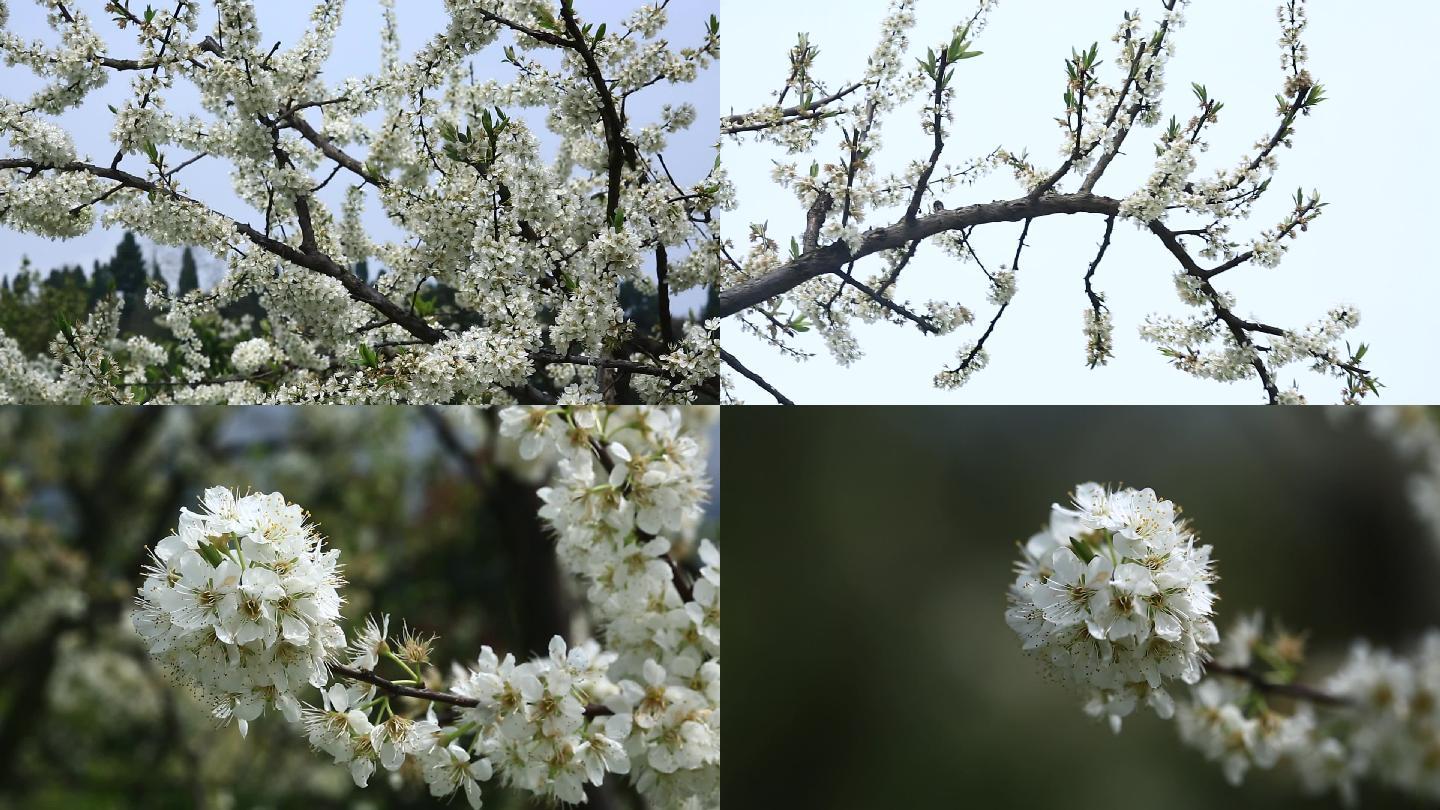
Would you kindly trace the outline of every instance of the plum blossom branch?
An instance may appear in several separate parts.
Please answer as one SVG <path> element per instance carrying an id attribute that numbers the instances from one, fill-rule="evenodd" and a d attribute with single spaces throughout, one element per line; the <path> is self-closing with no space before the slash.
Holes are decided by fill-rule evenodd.
<path id="1" fill-rule="evenodd" d="M 470 806 L 479 808 L 481 787 L 499 771 L 507 784 L 555 801 L 578 803 L 613 775 L 629 775 L 649 807 L 719 807 L 719 550 L 709 539 L 699 542 L 697 571 L 684 569 L 678 555 L 694 549 L 693 532 L 707 488 L 700 449 L 683 412 L 648 408 L 565 406 L 505 409 L 500 415 L 499 435 L 511 448 L 486 459 L 509 458 L 542 469 L 546 485 L 530 494 L 537 517 L 553 532 L 559 563 L 584 583 L 593 621 L 609 648 L 591 639 L 572 645 L 557 634 L 544 654 L 523 663 L 484 646 L 470 665 L 454 667 L 448 689 L 435 689 L 423 676 L 435 640 L 409 628 L 393 636 L 388 616 L 371 617 L 351 636 L 340 627 L 340 550 L 326 547 L 303 511 L 277 493 L 240 495 L 218 486 L 205 492 L 200 513 L 182 509 L 176 531 L 155 545 L 138 596 L 134 625 L 157 665 L 211 706 L 216 719 L 237 724 L 242 734 L 269 708 L 300 724 L 309 743 L 347 767 L 356 785 L 364 788 L 378 768 L 420 774 L 436 797 L 463 791 Z M 449 447 L 460 442 L 445 413 L 426 411 Z M 398 696 L 425 701 L 424 709 L 390 703 Z M 484 479 L 479 459 L 468 459 L 467 474 Z M 397 667 L 403 678 L 379 674 L 381 665 Z M 309 687 L 318 689 L 318 702 L 300 700 Z M 435 704 L 451 707 L 442 721 Z"/>
<path id="2" fill-rule="evenodd" d="M 1432 799 L 1439 795 L 1431 777 L 1434 735 L 1440 725 L 1440 631 L 1430 630 L 1415 653 L 1400 656 L 1357 641 L 1344 664 L 1319 687 L 1297 680 L 1305 655 L 1305 637 L 1278 627 L 1269 633 L 1259 613 L 1243 618 L 1222 638 L 1212 623 L 1215 574 L 1209 546 L 1200 545 L 1176 506 L 1148 489 L 1110 490 L 1089 482 L 1076 487 L 1071 506 L 1053 505 L 1047 526 L 1022 545 L 1005 617 L 1026 650 L 1050 674 L 1086 695 L 1085 712 L 1108 719 L 1115 732 L 1142 701 L 1164 719 L 1175 719 L 1181 739 L 1221 766 L 1228 781 L 1238 786 L 1249 769 L 1291 765 L 1307 794 L 1334 791 L 1354 805 L 1357 780 L 1371 778 L 1405 792 Z M 1189 686 L 1189 696 L 1173 696 L 1168 689 L 1173 679 Z"/>
<path id="3" fill-rule="evenodd" d="M 176 296 L 152 290 L 143 303 L 163 312 L 164 341 L 101 334 L 97 342 L 116 388 L 164 383 L 157 401 L 517 401 L 547 403 L 560 398 L 703 402 L 718 398 L 718 329 L 670 315 L 670 296 L 714 283 L 713 244 L 698 244 L 670 222 L 709 223 L 722 198 L 712 176 L 682 187 L 674 198 L 639 192 L 671 135 L 693 125 L 693 105 L 670 104 L 642 129 L 626 117 L 624 103 L 651 87 L 689 83 L 719 57 L 718 20 L 712 17 L 696 47 L 675 47 L 662 37 L 669 3 L 644 4 L 607 26 L 582 21 L 569 0 L 555 11 L 518 2 L 449 4 L 450 25 L 402 61 L 393 4 L 386 4 L 378 72 L 326 82 L 321 69 L 336 40 L 342 3 L 316 6 L 308 32 L 291 48 L 261 42 L 253 5 L 217 0 L 214 29 L 201 32 L 201 2 L 178 0 L 164 9 L 109 2 L 102 17 L 140 43 L 137 59 L 112 58 L 94 19 L 59 2 L 49 20 L 59 45 L 0 30 L 0 53 L 48 83 L 28 101 L 0 98 L 0 126 L 14 152 L 0 157 L 0 220 L 7 226 L 67 239 L 94 227 L 97 216 L 158 241 L 203 249 L 230 265 L 216 289 Z M 115 158 L 104 162 L 81 155 L 53 115 L 84 104 L 109 74 L 128 76 L 135 96 L 113 107 Z M 232 164 L 238 198 L 264 216 L 251 224 L 225 216 L 178 185 L 181 171 L 202 158 Z M 57 373 L 54 359 L 13 354 L 1 335 L 7 361 L 0 369 L 0 390 L 78 399 L 76 361 L 60 356 L 60 378 L 40 387 L 28 382 Z M 506 113 L 517 102 L 555 110 L 547 121 L 566 155 L 595 153 L 604 170 L 555 173 L 529 124 Z M 382 243 L 363 225 L 368 187 L 402 240 Z M 646 254 L 659 257 L 658 294 L 621 306 L 619 284 L 629 282 L 644 293 Z M 475 83 L 475 56 L 493 45 L 516 75 Z M 198 90 L 200 115 L 178 115 L 162 102 L 181 79 Z M 254 294 L 263 317 L 233 324 L 224 307 Z M 636 305 L 659 312 L 657 336 L 631 328 Z M 202 341 L 196 323 L 219 320 L 225 337 L 218 347 Z M 336 208 L 316 194 L 353 175 Z M 563 50 L 560 69 L 548 68 L 531 55 L 537 49 Z M 269 357 L 273 376 L 255 377 L 238 365 Z M 362 280 L 352 270 L 363 262 L 381 273 Z M 144 291 L 125 291 L 126 307 L 140 306 Z"/>
<path id="4" fill-rule="evenodd" d="M 1212 661 L 1205 664 L 1206 675 L 1213 674 L 1243 680 L 1260 693 L 1281 696 L 1325 706 L 1345 706 L 1353 704 L 1351 700 L 1343 696 L 1331 694 L 1315 687 L 1299 683 L 1285 683 L 1272 681 L 1263 674 L 1248 667 L 1231 666 Z"/>
<path id="5" fill-rule="evenodd" d="M 330 665 L 330 670 L 346 678 L 372 685 L 389 694 L 451 705 L 464 708 L 475 708 L 481 705 L 478 700 L 450 693 L 432 690 L 395 682 L 378 675 L 373 670 L 363 670 L 336 663 Z M 601 705 L 590 705 L 585 708 L 585 717 L 596 717 L 614 714 L 609 708 Z"/>
<path id="6" fill-rule="evenodd" d="M 1093 368 L 1110 360 L 1114 351 L 1112 314 L 1090 282 L 1111 241 L 1115 219 L 1129 219 L 1160 242 L 1178 263 L 1176 286 L 1182 303 L 1199 311 L 1191 317 L 1151 316 L 1139 330 L 1177 369 L 1218 381 L 1256 379 L 1268 403 L 1304 402 L 1298 389 L 1283 390 L 1277 378 L 1285 365 L 1301 362 L 1317 373 L 1343 381 L 1342 400 L 1349 403 L 1379 392 L 1380 384 L 1360 362 L 1366 349 L 1340 348 L 1345 333 L 1358 325 L 1358 310 L 1343 304 L 1306 328 L 1255 327 L 1263 322 L 1237 315 L 1235 298 L 1211 282 L 1241 266 L 1273 267 L 1324 208 L 1317 193 L 1298 192 L 1288 216 L 1247 243 L 1228 236 L 1232 226 L 1247 218 L 1276 175 L 1278 147 L 1291 145 L 1298 121 L 1325 100 L 1322 88 L 1308 73 L 1302 35 L 1307 23 L 1303 0 L 1282 0 L 1278 14 L 1284 82 L 1276 104 L 1277 122 L 1234 167 L 1199 180 L 1198 160 L 1225 104 L 1194 83 L 1195 113 L 1162 126 L 1161 99 L 1168 65 L 1187 5 L 1183 0 L 1160 0 L 1158 22 L 1146 32 L 1139 12 L 1126 12 L 1114 38 L 1116 58 L 1107 65 L 1099 43 L 1073 50 L 1065 66 L 1062 160 L 1052 171 L 1001 147 L 991 151 L 982 167 L 1011 169 L 1025 192 L 1012 199 L 948 207 L 940 195 L 967 174 L 941 163 L 947 143 L 951 81 L 973 73 L 971 38 L 979 34 L 992 3 L 983 0 L 970 21 L 907 70 L 902 57 L 915 21 L 913 0 L 893 0 L 863 80 L 846 84 L 857 95 L 804 120 L 765 118 L 767 107 L 725 121 L 766 122 L 764 127 L 724 133 L 742 149 L 745 139 L 772 144 L 786 151 L 771 177 L 810 209 L 802 239 L 792 239 L 789 257 L 781 255 L 764 222 L 751 225 L 751 252 L 725 263 L 718 314 L 764 338 L 764 324 L 812 323 L 839 365 L 849 365 L 865 351 L 852 331 L 853 321 L 907 323 L 927 334 L 946 334 L 973 320 L 961 305 L 930 301 L 931 317 L 920 316 L 892 291 L 922 242 L 932 242 L 964 262 L 979 262 L 969 238 L 976 227 L 1069 214 L 1096 214 L 1106 217 L 1105 237 L 1086 277 L 1086 362 Z M 911 101 L 916 105 L 931 148 L 894 175 L 877 174 L 873 138 L 885 117 Z M 1129 194 L 1109 195 L 1095 191 L 1135 130 L 1161 125 L 1150 179 Z M 966 381 L 994 330 L 993 318 L 979 339 L 960 346 L 961 365 L 935 376 L 937 387 L 954 387 Z M 803 34 L 791 53 L 792 71 L 786 87 L 807 91 L 819 86 L 810 71 L 817 50 Z M 815 152 L 817 138 L 831 128 L 839 131 L 839 161 L 810 160 L 808 176 L 798 159 Z M 792 356 L 805 356 L 790 343 L 804 330 L 770 328 L 767 342 Z M 816 214 L 830 195 L 841 202 L 840 222 L 819 227 Z M 877 253 L 886 256 L 887 270 L 862 281 L 855 267 Z M 1173 222 L 1182 215 L 1207 218 L 1201 227 Z M 1194 256 L 1180 239 L 1200 240 Z M 858 222 L 882 220 L 864 230 Z"/>

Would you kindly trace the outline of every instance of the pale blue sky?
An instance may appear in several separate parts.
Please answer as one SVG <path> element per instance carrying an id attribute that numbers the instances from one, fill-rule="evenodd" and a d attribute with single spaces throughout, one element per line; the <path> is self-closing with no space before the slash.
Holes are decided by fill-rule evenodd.
<path id="1" fill-rule="evenodd" d="M 697 109 L 697 125 L 671 139 L 665 158 L 680 182 L 696 182 L 713 166 L 719 73 L 713 66 L 692 84 L 675 87 L 659 86 L 636 95 L 626 112 L 637 122 L 650 121 L 664 103 L 691 102 Z M 59 241 L 0 228 L 0 274 L 12 274 L 25 254 L 42 271 L 66 263 L 81 263 L 88 270 L 92 261 L 112 255 L 120 233 L 97 230 L 76 239 Z M 331 84 L 346 76 L 372 72 L 378 67 L 382 13 L 376 0 L 350 0 L 324 76 Z M 113 121 L 106 104 L 118 104 L 130 95 L 129 74 L 120 74 L 88 97 L 84 105 L 56 119 L 75 136 L 78 148 L 107 164 L 116 150 L 109 137 Z M 252 211 L 234 196 L 227 163 L 204 159 L 179 175 L 194 195 L 223 212 L 249 222 L 263 222 L 263 212 Z M 307 28 L 312 2 L 302 0 L 258 0 L 255 4 L 265 46 L 281 41 L 283 48 L 291 48 Z M 444 28 L 448 18 L 440 0 L 406 0 L 396 3 L 403 59 Z M 717 10 L 718 0 L 679 0 L 670 4 L 669 26 L 663 35 L 675 45 L 696 46 L 702 39 L 706 19 Z M 70 6 L 88 12 L 117 57 L 134 56 L 138 51 L 132 35 L 108 24 L 103 0 L 79 0 Z M 18 0 L 11 2 L 9 28 L 27 38 L 56 41 L 39 4 Z M 609 22 L 612 30 L 640 3 L 627 0 L 580 0 L 576 5 L 583 19 Z M 40 84 L 28 69 L 0 66 L 0 86 L 9 98 L 23 98 Z M 513 67 L 501 64 L 500 50 L 494 46 L 476 58 L 477 77 L 513 75 Z M 188 82 L 179 81 L 167 97 L 170 110 L 182 113 L 196 109 L 197 96 Z M 367 210 L 367 223 L 378 238 L 391 238 L 400 235 L 374 204 Z M 323 200 L 336 205 L 343 197 L 344 184 L 335 181 L 320 193 Z M 522 113 L 545 139 L 544 109 Z M 178 253 L 161 250 L 162 267 L 178 267 Z M 214 10 L 206 4 L 200 30 L 213 28 Z M 692 292 L 681 300 L 681 306 L 702 305 L 703 296 Z M 142 167 L 143 160 L 132 156 L 121 166 Z"/>
<path id="2" fill-rule="evenodd" d="M 1300 123 L 1293 150 L 1280 150 L 1281 170 L 1253 219 L 1233 232 L 1249 238 L 1280 220 L 1296 187 L 1317 188 L 1330 205 L 1276 269 L 1239 269 L 1219 279 L 1240 298 L 1238 313 L 1285 327 L 1301 328 L 1341 302 L 1359 306 L 1363 320 L 1351 338 L 1374 346 L 1365 362 L 1385 384 L 1380 403 L 1440 402 L 1435 346 L 1440 345 L 1440 275 L 1428 246 L 1435 206 L 1431 195 L 1437 171 L 1421 150 L 1433 138 L 1438 116 L 1423 83 L 1433 71 L 1432 32 L 1440 28 L 1440 4 L 1392 1 L 1367 4 L 1310 3 L 1310 69 L 1330 99 Z M 1094 372 L 1085 367 L 1080 315 L 1086 306 L 1082 278 L 1104 230 L 1103 216 L 1048 217 L 1033 224 L 1019 275 L 1019 293 L 988 343 L 992 363 L 960 390 L 939 392 L 929 382 L 962 343 L 976 339 L 993 313 L 977 269 L 958 266 L 934 248 L 923 248 L 902 279 L 898 297 L 922 304 L 930 299 L 958 300 L 974 310 L 978 324 L 937 339 L 889 324 L 856 327 L 868 356 L 848 369 L 837 367 L 813 335 L 801 345 L 819 355 L 798 365 L 726 323 L 725 348 L 800 403 L 1248 403 L 1264 401 L 1258 382 L 1205 382 L 1170 368 L 1153 345 L 1140 341 L 1136 329 L 1147 313 L 1188 314 L 1173 292 L 1174 261 L 1151 235 L 1117 222 L 1114 241 L 1095 279 L 1116 319 L 1117 358 Z M 1026 148 L 1042 167 L 1057 166 L 1065 59 L 1073 48 L 1100 41 L 1102 59 L 1123 12 L 1139 6 L 1148 23 L 1157 17 L 1159 0 L 1003 1 L 974 47 L 985 54 L 961 64 L 955 78 L 959 113 L 945 158 L 954 164 L 1003 144 L 1017 153 Z M 1192 114 L 1190 82 L 1201 82 L 1226 106 L 1198 174 L 1233 165 L 1252 142 L 1275 128 L 1274 101 L 1281 83 L 1275 2 L 1210 0 L 1191 4 L 1168 75 L 1167 110 L 1184 120 Z M 782 82 L 796 31 L 808 31 L 821 52 L 817 74 L 834 83 L 858 77 L 873 46 L 887 4 L 878 0 L 725 0 L 724 17 L 733 54 L 721 80 L 721 111 L 742 111 L 765 103 Z M 740 209 L 727 217 L 737 241 L 748 223 L 769 220 L 771 236 L 784 245 L 803 228 L 804 214 L 789 192 L 774 189 L 768 177 L 779 150 L 747 144 L 738 150 L 726 145 L 725 162 L 739 188 Z M 928 155 L 931 144 L 908 109 L 889 118 L 879 159 L 887 171 Z M 1150 172 L 1154 131 L 1138 131 L 1096 192 L 1124 197 Z M 936 44 L 975 7 L 971 2 L 920 0 L 915 47 Z M 956 193 L 950 205 L 1018 196 L 1018 187 L 1007 171 Z M 1282 386 L 1297 380 L 1312 403 L 1337 400 L 1340 384 L 1294 366 L 1280 373 Z M 1010 259 L 1019 224 L 979 229 L 989 265 Z M 773 400 L 734 374 L 736 395 L 754 404 Z M 838 154 L 834 133 L 825 138 L 822 162 Z"/>

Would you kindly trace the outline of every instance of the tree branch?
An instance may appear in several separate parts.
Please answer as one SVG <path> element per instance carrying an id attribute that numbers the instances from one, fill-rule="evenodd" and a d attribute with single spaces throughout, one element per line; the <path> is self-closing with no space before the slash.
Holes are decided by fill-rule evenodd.
<path id="1" fill-rule="evenodd" d="M 912 241 L 925 239 L 940 233 L 990 223 L 1020 221 L 1058 214 L 1092 213 L 1110 216 L 1119 214 L 1120 200 L 1092 194 L 1048 195 L 1037 199 L 1026 197 L 973 205 L 923 216 L 911 221 L 902 221 L 866 232 L 860 246 L 853 252 L 841 241 L 809 252 L 768 272 L 763 276 L 720 290 L 718 312 L 721 317 L 728 317 L 782 294 L 817 276 L 837 272 L 846 264 L 876 253 L 901 247 Z"/>
<path id="2" fill-rule="evenodd" d="M 1298 683 L 1279 683 L 1268 680 L 1259 673 L 1247 668 L 1228 666 L 1211 661 L 1206 664 L 1205 669 L 1207 674 L 1221 675 L 1246 681 L 1259 692 L 1275 695 L 1279 695 L 1320 705 L 1333 706 L 1347 706 L 1352 704 L 1349 699 L 1327 693 L 1317 688 Z"/>
<path id="3" fill-rule="evenodd" d="M 721 131 L 723 135 L 734 135 L 746 132 L 763 130 L 801 121 L 835 114 L 823 110 L 822 108 L 843 98 L 864 86 L 864 83 L 857 82 L 818 100 L 813 101 L 807 105 L 784 108 L 778 111 L 779 119 L 774 121 L 745 123 L 748 119 L 760 114 L 758 111 L 744 114 L 734 114 L 722 119 Z"/>
<path id="4" fill-rule="evenodd" d="M 786 405 L 796 404 L 772 386 L 758 374 L 742 364 L 737 358 L 722 347 L 720 351 L 722 360 L 733 369 L 760 387 L 776 399 L 779 404 Z"/>
<path id="5" fill-rule="evenodd" d="M 451 693 L 441 692 L 395 683 L 369 670 L 361 670 L 336 663 L 330 665 L 330 671 L 349 679 L 370 684 L 392 695 L 413 698 L 452 705 L 464 708 L 476 708 L 481 704 L 476 700 Z M 614 714 L 611 710 L 602 705 L 592 704 L 585 708 L 585 717 L 594 717 Z"/>

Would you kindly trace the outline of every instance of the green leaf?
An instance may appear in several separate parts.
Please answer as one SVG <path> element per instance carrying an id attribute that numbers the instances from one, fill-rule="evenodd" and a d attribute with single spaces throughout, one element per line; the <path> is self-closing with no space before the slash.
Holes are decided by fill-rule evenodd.
<path id="1" fill-rule="evenodd" d="M 363 343 L 359 345 L 359 366 L 375 368 L 379 366 L 379 356 L 371 346 Z"/>
<path id="2" fill-rule="evenodd" d="M 220 566 L 223 561 L 222 556 L 217 548 L 209 541 L 200 543 L 197 549 L 203 558 L 214 567 Z"/>

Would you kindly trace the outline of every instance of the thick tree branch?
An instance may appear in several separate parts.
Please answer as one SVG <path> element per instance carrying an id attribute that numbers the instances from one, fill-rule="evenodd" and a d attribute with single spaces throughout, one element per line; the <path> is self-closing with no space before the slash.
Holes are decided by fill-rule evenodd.
<path id="1" fill-rule="evenodd" d="M 607 224 L 613 220 L 620 203 L 623 167 L 628 164 L 633 167 L 635 163 L 635 147 L 624 138 L 623 122 L 615 104 L 613 95 L 604 77 L 587 36 L 582 30 L 574 13 L 573 0 L 561 0 L 561 17 L 570 40 L 567 45 L 580 56 L 588 76 L 597 94 L 608 153 L 606 215 Z"/>
<path id="2" fill-rule="evenodd" d="M 1089 194 L 1049 195 L 1036 199 L 1026 197 L 973 205 L 940 212 L 865 232 L 860 246 L 853 252 L 840 241 L 809 252 L 756 278 L 720 291 L 718 312 L 721 317 L 728 317 L 782 294 L 811 279 L 827 273 L 836 273 L 846 264 L 876 253 L 902 247 L 908 242 L 925 239 L 940 233 L 990 223 L 1020 221 L 1058 214 L 1092 213 L 1110 216 L 1118 215 L 1120 201 L 1113 198 Z"/>

